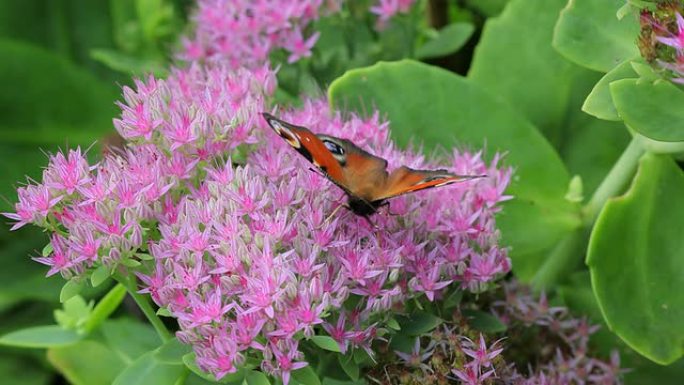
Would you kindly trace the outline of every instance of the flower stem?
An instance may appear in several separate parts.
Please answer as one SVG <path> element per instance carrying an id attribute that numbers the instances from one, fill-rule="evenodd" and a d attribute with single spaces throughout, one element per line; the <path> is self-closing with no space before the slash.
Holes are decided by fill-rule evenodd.
<path id="1" fill-rule="evenodd" d="M 129 277 L 119 273 L 115 273 L 114 278 L 124 286 L 128 292 L 128 293 L 134 300 L 148 320 L 152 325 L 163 342 L 167 342 L 174 337 L 172 335 L 157 315 L 150 303 L 147 297 L 142 295 L 137 292 L 137 288 L 134 279 L 130 279 Z"/>
<path id="2" fill-rule="evenodd" d="M 633 138 L 618 160 L 603 181 L 596 190 L 587 205 L 582 209 L 585 227 L 591 227 L 607 200 L 619 194 L 632 177 L 638 165 L 638 161 L 645 151 L 643 147 L 636 138 Z"/>

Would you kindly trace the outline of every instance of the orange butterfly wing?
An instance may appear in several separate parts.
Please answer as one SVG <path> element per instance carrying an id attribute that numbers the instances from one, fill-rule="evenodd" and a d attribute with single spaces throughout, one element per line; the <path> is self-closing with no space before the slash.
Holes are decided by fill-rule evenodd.
<path id="1" fill-rule="evenodd" d="M 373 199 L 373 201 L 383 200 L 409 193 L 435 187 L 439 187 L 455 183 L 466 180 L 484 177 L 484 175 L 457 175 L 450 173 L 445 170 L 416 170 L 403 166 L 392 172 L 389 176 L 381 194 Z"/>
<path id="2" fill-rule="evenodd" d="M 348 181 L 340 164 L 320 139 L 307 128 L 300 126 L 296 126 L 276 118 L 268 113 L 262 113 L 271 128 L 280 136 L 292 147 L 318 168 L 330 179 L 344 190 L 349 193 Z"/>

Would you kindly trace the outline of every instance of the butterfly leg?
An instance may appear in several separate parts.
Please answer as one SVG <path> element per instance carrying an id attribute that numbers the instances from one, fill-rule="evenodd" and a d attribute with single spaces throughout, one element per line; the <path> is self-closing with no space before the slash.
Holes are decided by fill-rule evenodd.
<path id="1" fill-rule="evenodd" d="M 324 220 L 316 229 L 317 231 L 321 228 L 331 220 L 337 213 L 340 209 L 345 208 L 349 210 L 351 208 L 345 203 L 340 203 L 335 208 Z"/>
<path id="2" fill-rule="evenodd" d="M 378 208 L 379 209 L 383 207 L 387 207 L 387 214 L 391 216 L 397 216 L 401 214 L 393 213 L 391 212 L 390 207 L 390 203 L 389 201 L 385 201 L 379 205 Z"/>

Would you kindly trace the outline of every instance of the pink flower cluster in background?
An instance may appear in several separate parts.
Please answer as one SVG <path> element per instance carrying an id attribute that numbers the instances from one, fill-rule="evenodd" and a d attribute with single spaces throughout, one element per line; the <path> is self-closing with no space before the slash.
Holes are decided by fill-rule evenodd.
<path id="1" fill-rule="evenodd" d="M 642 35 L 642 39 L 640 47 L 645 56 L 651 61 L 655 55 L 655 62 L 662 68 L 673 73 L 674 77 L 670 80 L 677 83 L 684 84 L 684 18 L 681 13 L 681 5 L 678 6 L 671 3 L 665 3 L 659 6 L 659 11 L 653 12 L 645 10 L 641 13 Z M 664 51 L 657 48 L 664 46 L 669 47 L 673 52 Z"/>
<path id="2" fill-rule="evenodd" d="M 287 62 L 292 63 L 311 55 L 311 51 L 319 37 L 319 32 L 307 32 L 310 24 L 321 16 L 340 12 L 345 0 L 199 0 L 197 9 L 193 17 L 195 24 L 194 34 L 184 40 L 184 47 L 179 57 L 189 61 L 203 60 L 226 63 L 233 68 L 248 67 L 259 67 L 267 63 L 271 52 L 278 49 L 283 49 L 289 54 Z M 368 10 L 378 16 L 378 27 L 383 27 L 395 14 L 408 12 L 415 0 L 379 0 Z"/>

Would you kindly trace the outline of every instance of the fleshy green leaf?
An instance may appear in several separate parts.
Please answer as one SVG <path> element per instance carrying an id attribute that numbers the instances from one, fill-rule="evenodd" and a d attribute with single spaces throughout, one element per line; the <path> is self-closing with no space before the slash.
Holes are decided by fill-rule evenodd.
<path id="1" fill-rule="evenodd" d="M 631 61 L 629 60 L 622 63 L 611 70 L 597 83 L 585 101 L 582 107 L 583 111 L 600 119 L 615 121 L 620 121 L 621 119 L 615 107 L 610 91 L 609 85 L 614 81 L 627 78 L 634 78 L 638 76 L 631 66 Z"/>
<path id="2" fill-rule="evenodd" d="M 530 279 L 551 248 L 561 239 L 580 225 L 577 205 L 567 202 L 564 198 L 570 178 L 559 156 L 539 132 L 506 104 L 496 100 L 471 82 L 441 69 L 412 61 L 401 61 L 394 63 L 380 63 L 370 67 L 350 71 L 333 82 L 329 90 L 329 99 L 335 108 L 363 113 L 377 109 L 390 120 L 392 137 L 401 145 L 406 145 L 414 137 L 424 143 L 428 150 L 438 146 L 468 146 L 481 149 L 486 143 L 486 153 L 491 155 L 497 151 L 507 152 L 506 161 L 516 169 L 516 179 L 508 191 L 515 199 L 507 203 L 498 221 L 506 245 L 512 246 L 513 268 L 521 279 Z"/>
<path id="3" fill-rule="evenodd" d="M 124 286 L 120 284 L 117 284 L 100 300 L 94 308 L 85 326 L 85 330 L 89 332 L 95 329 L 111 315 L 118 307 L 126 296 L 126 290 Z"/>
<path id="4" fill-rule="evenodd" d="M 468 40 L 474 31 L 474 26 L 469 23 L 452 23 L 441 29 L 436 37 L 428 41 L 416 50 L 416 57 L 420 59 L 432 58 L 446 56 L 459 50 Z"/>
<path id="5" fill-rule="evenodd" d="M 406 317 L 398 317 L 399 324 L 401 325 L 401 333 L 410 336 L 417 336 L 431 331 L 442 323 L 442 319 L 428 312 L 415 312 Z"/>
<path id="6" fill-rule="evenodd" d="M 329 351 L 336 352 L 341 352 L 339 345 L 332 337 L 326 336 L 320 336 L 316 335 L 311 338 L 312 342 L 321 348 Z"/>
<path id="7" fill-rule="evenodd" d="M 101 266 L 94 270 L 90 277 L 91 281 L 91 284 L 94 288 L 98 286 L 108 279 L 112 275 L 108 267 L 102 264 Z"/>
<path id="8" fill-rule="evenodd" d="M 636 40 L 639 30 L 639 24 L 636 16 L 630 15 L 619 21 L 615 13 L 624 5 L 624 0 L 569 0 L 567 5 L 561 13 L 555 28 L 553 40 L 553 47 L 570 60 L 585 67 L 598 71 L 607 72 L 625 60 L 639 55 Z"/>
<path id="9" fill-rule="evenodd" d="M 191 346 L 182 343 L 176 338 L 172 338 L 156 350 L 155 355 L 155 359 L 162 363 L 175 364 L 179 364 L 183 363 L 183 356 L 187 354 L 191 351 Z"/>
<path id="10" fill-rule="evenodd" d="M 647 82 L 636 79 L 623 79 L 610 84 L 611 93 L 618 113 L 629 126 L 641 134 L 652 139 L 668 142 L 684 141 L 684 92 L 670 82 L 663 81 Z"/>
<path id="11" fill-rule="evenodd" d="M 30 348 L 46 348 L 72 345 L 83 338 L 72 330 L 66 330 L 56 325 L 47 325 L 27 328 L 6 334 L 0 338 L 0 345 Z"/>
<path id="12" fill-rule="evenodd" d="M 492 94 L 504 99 L 527 117 L 542 132 L 551 143 L 558 144 L 563 136 L 562 128 L 569 113 L 568 105 L 575 77 L 582 75 L 585 70 L 568 61 L 551 47 L 554 26 L 559 12 L 568 0 L 512 0 L 500 16 L 488 19 L 485 25 L 467 77 Z"/>
<path id="13" fill-rule="evenodd" d="M 247 385 L 269 385 L 271 384 L 267 376 L 262 372 L 253 370 L 254 371 L 251 371 L 247 374 L 246 379 Z"/>
<path id="14" fill-rule="evenodd" d="M 64 303 L 73 297 L 79 294 L 83 289 L 84 285 L 82 281 L 78 281 L 73 279 L 66 282 L 62 288 L 60 295 L 60 302 Z"/>
<path id="15" fill-rule="evenodd" d="M 463 316 L 467 319 L 469 324 L 475 329 L 487 333 L 498 333 L 506 331 L 507 327 L 503 324 L 499 318 L 490 313 L 476 310 L 470 310 L 466 309 L 462 311 Z"/>
<path id="16" fill-rule="evenodd" d="M 319 378 L 309 364 L 308 366 L 307 366 L 302 368 L 291 372 L 291 377 L 295 380 L 304 385 L 322 385 Z"/>
<path id="17" fill-rule="evenodd" d="M 680 289 L 684 286 L 684 239 L 681 235 L 681 220 L 684 216 L 684 201 L 672 198 L 684 196 L 684 174 L 670 157 L 647 154 L 642 158 L 638 172 L 630 189 L 625 195 L 609 201 L 601 212 L 592 232 L 588 253 L 587 262 L 590 268 L 593 288 L 603 315 L 610 328 L 624 340 L 629 346 L 655 362 L 668 365 L 684 355 L 684 297 Z"/>
<path id="18" fill-rule="evenodd" d="M 3 385 L 49 385 L 54 382 L 53 373 L 44 368 L 36 361 L 12 353 L 4 352 L 0 354 L 0 377 Z"/>
<path id="19" fill-rule="evenodd" d="M 155 360 L 152 350 L 140 357 L 120 373 L 118 375 L 112 384 L 115 385 L 164 385 L 174 384 L 183 373 L 186 368 L 182 365 L 175 365 L 162 363 Z"/>
<path id="20" fill-rule="evenodd" d="M 121 370 L 125 369 L 125 363 L 117 354 L 104 345 L 96 341 L 86 340 L 67 347 L 49 349 L 47 353 L 47 357 L 49 361 L 71 384 L 78 385 L 111 385 L 113 381 Z"/>
<path id="21" fill-rule="evenodd" d="M 351 380 L 356 381 L 359 379 L 359 375 L 360 371 L 359 365 L 355 362 L 352 355 L 338 355 L 338 361 L 344 372 L 348 375 Z"/>
<path id="22" fill-rule="evenodd" d="M 108 320 L 102 324 L 101 329 L 106 341 L 111 348 L 118 353 L 128 362 L 132 362 L 148 352 L 158 348 L 161 344 L 160 339 L 152 327 L 148 324 L 127 318 L 120 318 L 118 319 Z"/>

